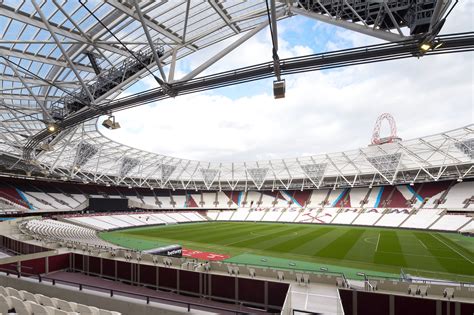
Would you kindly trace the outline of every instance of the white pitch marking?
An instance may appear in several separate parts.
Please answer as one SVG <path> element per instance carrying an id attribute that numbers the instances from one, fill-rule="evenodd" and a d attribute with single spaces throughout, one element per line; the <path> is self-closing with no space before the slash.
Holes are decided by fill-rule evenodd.
<path id="1" fill-rule="evenodd" d="M 380 234 L 379 232 L 377 241 L 376 245 L 375 252 L 377 252 L 379 244 L 380 238 Z"/>
<path id="2" fill-rule="evenodd" d="M 308 303 L 309 295 L 310 294 L 306 293 L 305 308 L 306 311 L 307 309 L 307 307 Z"/>
<path id="3" fill-rule="evenodd" d="M 424 248 L 427 249 L 428 249 L 426 245 L 420 240 L 419 241 Z"/>
<path id="4" fill-rule="evenodd" d="M 430 233 L 432 236 L 445 245 L 458 254 L 468 261 L 472 264 L 474 264 L 474 262 L 472 261 L 461 253 L 446 243 L 441 239 L 434 235 L 435 234 Z"/>

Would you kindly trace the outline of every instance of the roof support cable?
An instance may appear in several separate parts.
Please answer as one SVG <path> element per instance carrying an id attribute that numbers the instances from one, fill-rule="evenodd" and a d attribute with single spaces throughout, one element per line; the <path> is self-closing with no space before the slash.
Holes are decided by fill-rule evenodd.
<path id="1" fill-rule="evenodd" d="M 280 61 L 277 50 L 278 49 L 276 27 L 275 0 L 271 0 L 272 12 L 272 16 L 270 16 L 270 10 L 268 0 L 265 1 L 267 10 L 267 14 L 272 43 L 272 55 L 274 72 L 277 80 L 273 81 L 273 90 L 274 98 L 276 99 L 285 97 L 286 84 L 284 79 L 281 79 Z"/>
<path id="2" fill-rule="evenodd" d="M 277 80 L 281 80 L 280 67 L 280 62 L 279 57 L 277 51 L 275 34 L 273 29 L 272 24 L 270 13 L 270 9 L 269 7 L 268 0 L 265 1 L 266 4 L 268 21 L 269 21 L 269 27 L 271 36 L 272 44 L 272 56 L 274 65 L 274 69 Z"/>
<path id="3" fill-rule="evenodd" d="M 161 87 L 164 93 L 174 98 L 177 94 L 172 88 L 170 84 L 165 82 L 154 74 L 143 62 L 143 61 L 138 58 L 133 51 L 130 50 L 112 31 L 93 13 L 85 4 L 83 0 L 79 0 L 79 2 L 84 9 L 89 12 L 90 15 L 97 20 L 100 25 L 105 29 L 116 39 L 118 43 L 120 43 L 129 54 L 147 70 L 157 82 Z"/>

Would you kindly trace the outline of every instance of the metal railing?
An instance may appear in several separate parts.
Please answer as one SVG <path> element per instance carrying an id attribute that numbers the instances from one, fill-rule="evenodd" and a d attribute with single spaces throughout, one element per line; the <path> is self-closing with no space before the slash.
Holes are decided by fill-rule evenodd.
<path id="1" fill-rule="evenodd" d="M 230 308 L 223 307 L 201 303 L 180 301 L 172 298 L 159 297 L 128 291 L 114 289 L 110 289 L 99 286 L 79 283 L 72 281 L 55 279 L 47 276 L 25 273 L 3 268 L 0 268 L 0 272 L 4 272 L 7 276 L 14 275 L 20 278 L 24 276 L 37 279 L 39 283 L 49 283 L 54 286 L 58 284 L 62 284 L 74 287 L 81 291 L 87 289 L 98 292 L 106 292 L 112 297 L 119 295 L 135 298 L 146 302 L 146 304 L 150 304 L 150 302 L 156 302 L 171 305 L 183 307 L 189 312 L 194 309 L 199 310 L 205 309 L 219 312 L 220 311 L 225 311 L 225 312 L 239 315 L 242 314 L 248 314 L 248 311 L 241 311 Z"/>
<path id="2" fill-rule="evenodd" d="M 135 57 L 131 56 L 125 59 L 122 63 L 117 66 L 112 67 L 98 75 L 91 84 L 87 85 L 87 88 L 94 99 L 101 97 L 114 88 L 140 71 L 144 69 L 144 65 L 149 65 L 154 62 L 153 53 L 153 49 L 149 46 L 147 49 L 134 52 Z M 86 90 L 83 88 L 80 90 L 64 96 L 51 105 L 53 117 L 57 119 L 63 119 L 68 113 L 77 111 L 86 106 L 90 105 L 91 101 Z M 163 56 L 164 52 L 163 46 L 159 43 L 155 41 L 154 46 L 159 57 Z"/>

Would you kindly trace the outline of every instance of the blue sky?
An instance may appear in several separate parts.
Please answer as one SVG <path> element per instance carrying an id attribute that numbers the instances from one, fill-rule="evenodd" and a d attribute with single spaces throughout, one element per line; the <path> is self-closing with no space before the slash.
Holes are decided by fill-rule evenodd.
<path id="1" fill-rule="evenodd" d="M 285 99 L 275 100 L 272 95 L 272 79 L 263 80 L 184 96 L 121 112 L 116 115 L 122 126 L 121 130 L 103 131 L 107 136 L 132 146 L 159 153 L 185 158 L 218 161 L 248 160 L 291 157 L 353 149 L 369 144 L 375 119 L 384 112 L 392 113 L 398 124 L 399 135 L 406 139 L 432 134 L 473 123 L 473 62 L 472 53 L 463 53 L 395 61 L 286 76 L 287 94 Z M 278 22 L 279 56 L 283 58 L 358 46 L 382 42 L 374 38 L 325 24 L 300 16 L 295 16 Z M 271 61 L 271 45 L 268 27 L 207 70 L 203 75 L 264 62 Z M 441 33 L 473 31 L 473 3 L 469 1 L 459 3 Z M 225 46 L 231 39 L 191 55 L 177 64 L 177 74 L 185 74 Z M 137 92 L 157 86 L 152 79 L 147 78 L 133 86 L 128 93 Z"/>

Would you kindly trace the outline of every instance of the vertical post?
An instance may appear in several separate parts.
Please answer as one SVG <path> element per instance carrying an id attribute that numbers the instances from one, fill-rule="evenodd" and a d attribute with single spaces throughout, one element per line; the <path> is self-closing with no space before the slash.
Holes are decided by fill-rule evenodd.
<path id="1" fill-rule="evenodd" d="M 271 20 L 271 24 L 273 32 L 272 37 L 275 50 L 276 51 L 278 51 L 278 38 L 277 33 L 278 35 L 277 28 L 277 24 L 276 7 L 275 0 L 270 0 Z"/>
<path id="2" fill-rule="evenodd" d="M 353 300 L 352 307 L 352 314 L 354 315 L 358 315 L 357 312 L 357 292 L 358 291 L 354 290 L 352 292 L 352 302 Z"/>

